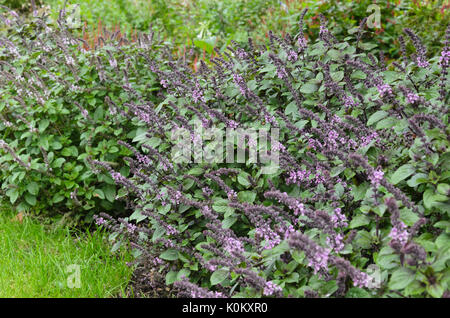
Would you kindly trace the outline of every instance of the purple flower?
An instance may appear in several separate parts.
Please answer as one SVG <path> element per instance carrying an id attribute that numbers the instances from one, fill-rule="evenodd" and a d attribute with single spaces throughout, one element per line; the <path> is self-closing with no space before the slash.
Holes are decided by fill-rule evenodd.
<path id="1" fill-rule="evenodd" d="M 195 284 L 191 283 L 185 279 L 180 281 L 176 281 L 174 284 L 175 287 L 178 288 L 183 291 L 186 295 L 186 296 L 194 298 L 225 298 L 224 294 L 220 292 L 213 292 L 199 286 Z"/>
<path id="2" fill-rule="evenodd" d="M 343 234 L 339 233 L 340 234 L 329 236 L 327 237 L 326 241 L 328 246 L 329 246 L 337 253 L 341 251 L 344 247 L 345 246 L 343 240 Z"/>
<path id="3" fill-rule="evenodd" d="M 450 64 L 450 50 L 447 48 L 446 48 L 441 52 L 441 56 L 439 62 L 441 65 L 441 66 L 445 68 L 449 66 Z"/>
<path id="4" fill-rule="evenodd" d="M 281 151 L 285 151 L 286 149 L 286 147 L 278 141 L 276 141 L 272 143 L 271 147 L 271 151 L 276 152 Z"/>
<path id="5" fill-rule="evenodd" d="M 116 172 L 112 172 L 111 175 L 113 179 L 116 183 L 119 183 L 123 181 L 124 179 L 124 178 L 120 173 Z"/>
<path id="6" fill-rule="evenodd" d="M 101 225 L 105 224 L 106 222 L 104 218 L 100 217 L 94 217 L 95 219 L 96 224 L 100 226 Z"/>
<path id="7" fill-rule="evenodd" d="M 234 75 L 233 73 L 233 80 L 238 87 L 239 87 L 241 94 L 245 96 L 246 94 L 247 88 L 243 78 L 241 75 L 235 73 Z"/>
<path id="8" fill-rule="evenodd" d="M 236 121 L 232 120 L 228 120 L 227 123 L 227 127 L 233 129 L 239 128 L 238 127 L 238 123 Z"/>
<path id="9" fill-rule="evenodd" d="M 341 208 L 337 208 L 334 210 L 334 214 L 331 216 L 331 220 L 333 224 L 333 227 L 336 228 L 346 227 L 348 225 L 346 216 L 341 212 Z"/>
<path id="10" fill-rule="evenodd" d="M 370 142 L 374 140 L 378 140 L 378 134 L 375 132 L 373 132 L 368 135 L 366 135 L 362 137 L 360 146 L 363 147 L 367 146 Z"/>
<path id="11" fill-rule="evenodd" d="M 321 270 L 328 271 L 328 262 L 330 255 L 330 249 L 321 247 L 307 236 L 304 234 L 298 232 L 294 232 L 289 238 L 289 245 L 294 248 L 296 248 L 304 251 L 309 261 L 308 265 L 314 269 L 315 274 Z"/>
<path id="12" fill-rule="evenodd" d="M 265 118 L 264 116 L 265 121 L 272 124 L 275 123 L 276 119 L 275 120 L 275 116 L 269 114 L 265 114 Z"/>
<path id="13" fill-rule="evenodd" d="M 232 255 L 236 253 L 237 254 L 243 254 L 245 251 L 242 242 L 236 239 L 231 237 L 227 237 L 226 239 L 225 237 L 224 248 L 225 250 Z"/>
<path id="14" fill-rule="evenodd" d="M 127 224 L 127 231 L 130 233 L 134 233 L 137 228 L 138 227 L 132 224 Z"/>
<path id="15" fill-rule="evenodd" d="M 168 84 L 169 84 L 167 80 L 163 79 L 160 81 L 160 83 L 163 87 L 164 88 L 168 88 Z"/>
<path id="16" fill-rule="evenodd" d="M 294 62 L 297 61 L 298 57 L 298 55 L 294 50 L 290 50 L 288 53 L 288 56 L 287 57 L 290 62 Z"/>
<path id="17" fill-rule="evenodd" d="M 314 270 L 315 275 L 320 269 L 327 270 L 328 268 L 327 263 L 328 265 L 328 260 L 330 252 L 330 250 L 329 249 L 321 248 L 321 247 L 316 250 L 314 254 L 310 255 L 309 260 L 308 266 L 312 267 Z"/>
<path id="18" fill-rule="evenodd" d="M 369 178 L 372 184 L 376 187 L 378 187 L 380 184 L 381 180 L 383 180 L 384 172 L 380 169 L 382 168 L 378 168 L 376 171 L 375 169 L 371 175 L 369 175 Z"/>
<path id="19" fill-rule="evenodd" d="M 396 226 L 393 227 L 389 235 L 392 239 L 393 240 L 398 241 L 401 245 L 405 245 L 407 243 L 409 234 L 408 233 L 406 225 L 401 221 L 398 221 L 396 225 Z"/>
<path id="20" fill-rule="evenodd" d="M 412 104 L 416 103 L 420 99 L 418 95 L 414 93 L 408 93 L 406 97 L 408 102 L 408 103 Z"/>
<path id="21" fill-rule="evenodd" d="M 419 56 L 416 61 L 418 66 L 422 68 L 425 68 L 429 66 L 429 62 L 424 59 L 424 58 Z"/>
<path id="22" fill-rule="evenodd" d="M 290 171 L 289 174 L 288 178 L 286 180 L 286 184 L 298 184 L 301 182 L 309 180 L 310 172 L 306 170 L 298 170 L 296 171 Z"/>
<path id="23" fill-rule="evenodd" d="M 280 236 L 271 229 L 268 225 L 263 225 L 265 226 L 257 227 L 255 231 L 255 236 L 258 238 L 265 240 L 265 244 L 264 248 L 267 249 L 271 249 L 281 243 L 281 241 Z"/>
<path id="24" fill-rule="evenodd" d="M 283 78 L 287 78 L 288 77 L 287 73 L 285 69 L 280 67 L 280 68 L 277 69 L 277 74 L 278 78 L 283 79 Z"/>
<path id="25" fill-rule="evenodd" d="M 237 196 L 236 192 L 234 190 L 230 190 L 227 192 L 227 196 L 229 200 L 232 200 L 236 198 Z"/>
<path id="26" fill-rule="evenodd" d="M 381 85 L 377 85 L 377 88 L 381 97 L 385 96 L 386 95 L 392 95 L 392 88 L 387 84 L 379 84 Z"/>
<path id="27" fill-rule="evenodd" d="M 343 99 L 344 101 L 344 105 L 346 109 L 348 109 L 352 107 L 357 106 L 357 104 L 354 100 L 353 97 L 349 96 L 345 96 Z"/>
<path id="28" fill-rule="evenodd" d="M 147 166 L 149 166 L 151 163 L 151 161 L 149 157 L 145 155 L 137 154 L 137 158 L 139 162 Z"/>
<path id="29" fill-rule="evenodd" d="M 117 67 L 117 63 L 116 59 L 112 58 L 110 59 L 109 60 L 110 65 L 112 68 L 116 68 Z"/>
<path id="30" fill-rule="evenodd" d="M 212 196 L 214 192 L 213 191 L 213 190 L 208 187 L 203 187 L 202 190 L 203 194 L 208 197 Z"/>
<path id="31" fill-rule="evenodd" d="M 195 103 L 197 103 L 199 101 L 205 102 L 205 97 L 204 99 L 203 93 L 201 89 L 201 88 L 198 83 L 197 83 L 194 90 L 192 94 L 192 97 Z"/>
<path id="32" fill-rule="evenodd" d="M 302 36 L 298 38 L 297 43 L 300 48 L 300 50 L 302 50 L 307 47 L 307 41 L 305 37 L 303 36 Z"/>
<path id="33" fill-rule="evenodd" d="M 355 287 L 359 287 L 361 288 L 365 287 L 368 288 L 371 281 L 372 280 L 370 276 L 367 274 L 363 272 L 360 272 L 356 275 L 354 275 L 353 280 L 353 284 Z"/>
<path id="34" fill-rule="evenodd" d="M 267 282 L 264 288 L 263 293 L 264 295 L 268 296 L 276 294 L 280 294 L 282 292 L 282 288 L 274 283 L 270 281 L 268 282 Z"/>
<path id="35" fill-rule="evenodd" d="M 237 54 L 237 55 L 240 59 L 244 59 L 248 57 L 247 51 L 246 53 L 244 50 L 240 48 L 236 50 Z"/>

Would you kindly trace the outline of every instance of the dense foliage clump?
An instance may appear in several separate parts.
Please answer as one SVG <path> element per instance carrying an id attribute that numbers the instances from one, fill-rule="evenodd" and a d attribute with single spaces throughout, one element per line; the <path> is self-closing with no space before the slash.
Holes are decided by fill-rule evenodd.
<path id="1" fill-rule="evenodd" d="M 238 46 L 230 48 L 228 53 L 213 60 L 214 70 L 204 66 L 196 75 L 181 65 L 171 64 L 171 71 L 158 66 L 158 61 L 149 60 L 149 64 L 167 90 L 166 100 L 154 109 L 137 113 L 147 124 L 149 145 L 119 143 L 134 152 L 134 158 L 127 158 L 133 177 L 126 179 L 104 162 L 92 162 L 101 170 L 109 171 L 115 180 L 137 196 L 134 215 L 128 221 L 121 218 L 114 228 L 130 237 L 141 251 L 143 264 L 165 275 L 165 284 L 174 284 L 182 293 L 196 297 L 233 296 L 251 297 L 268 296 L 442 296 L 448 287 L 449 234 L 448 173 L 448 37 L 440 57 L 429 58 L 421 41 L 409 28 L 403 31 L 417 49 L 413 56 L 404 56 L 403 62 L 385 66 L 384 59 L 337 40 L 327 28 L 322 16 L 320 40 L 310 44 L 303 38 L 302 23 L 298 34 L 281 38 L 271 33 L 269 47 L 260 47 L 249 41 L 250 51 Z M 281 169 L 270 175 L 262 174 L 260 165 L 249 160 L 244 164 L 217 163 L 172 165 L 170 154 L 172 128 L 182 127 L 190 132 L 193 144 L 199 140 L 194 125 L 195 121 L 201 121 L 204 127 L 252 128 L 277 127 L 281 130 L 280 141 L 271 141 L 271 151 L 279 150 Z M 105 214 L 96 221 L 111 226 L 115 222 Z M 130 220 L 146 225 L 137 228 Z"/>
<path id="2" fill-rule="evenodd" d="M 141 124 L 122 123 L 114 118 L 115 105 L 122 105 L 135 100 L 129 82 L 139 80 L 139 90 L 147 98 L 157 100 L 156 93 L 162 87 L 146 66 L 145 58 L 138 54 L 150 53 L 160 45 L 155 41 L 150 45 L 151 36 L 141 36 L 139 47 L 124 47 L 120 50 L 108 44 L 96 51 L 83 50 L 83 42 L 75 37 L 67 26 L 52 27 L 46 24 L 46 20 L 38 17 L 27 23 L 13 12 L 6 12 L 2 19 L 9 27 L 8 35 L 0 40 L 3 46 L 1 53 L 1 78 L 0 126 L 2 151 L 1 188 L 4 194 L 19 210 L 52 211 L 60 213 L 79 211 L 75 218 L 92 219 L 93 212 L 105 209 L 123 214 L 124 206 L 115 200 L 117 188 L 109 175 L 94 175 L 86 161 L 88 157 L 108 162 L 114 165 L 122 164 L 121 157 L 130 153 L 117 145 L 117 139 L 131 141 L 145 131 Z M 105 44 L 117 43 L 114 33 L 102 39 Z M 122 168 L 121 173 L 128 176 L 128 168 Z M 119 74 L 119 68 L 127 69 Z M 118 60 L 121 66 L 113 65 Z"/>
<path id="3" fill-rule="evenodd" d="M 105 212 L 95 217 L 97 224 L 108 227 L 117 238 L 116 248 L 128 240 L 140 252 L 141 283 L 154 289 L 173 284 L 178 294 L 196 297 L 288 297 L 399 297 L 441 297 L 448 294 L 450 281 L 449 202 L 450 183 L 448 110 L 449 92 L 448 76 L 450 33 L 448 28 L 439 56 L 431 56 L 422 41 L 412 30 L 405 28 L 400 48 L 402 60 L 386 65 L 383 53 L 372 54 L 372 47 L 360 45 L 365 20 L 350 42 L 338 40 L 328 28 L 326 19 L 322 14 L 318 40 L 310 41 L 304 35 L 304 10 L 295 33 L 282 36 L 269 32 L 269 43 L 262 45 L 250 39 L 245 46 L 234 43 L 211 60 L 213 68 L 202 62 L 198 72 L 193 72 L 186 59 L 173 57 L 171 49 L 142 34 L 136 45 L 118 44 L 113 34 L 104 39 L 105 45 L 97 51 L 82 51 L 83 41 L 74 38 L 64 24 L 62 13 L 58 29 L 48 28 L 43 19 L 27 25 L 12 17 L 7 17 L 22 27 L 3 38 L 1 123 L 1 188 L 12 203 L 20 202 L 22 208 L 33 206 L 62 206 L 72 211 L 109 209 L 115 211 L 133 210 L 128 217 L 115 219 Z M 268 155 L 279 152 L 279 169 L 263 174 L 264 163 L 249 160 L 230 163 L 210 161 L 178 162 L 173 158 L 174 132 L 181 129 L 189 133 L 185 146 L 203 144 L 203 149 L 216 147 L 218 140 L 209 140 L 200 132 L 213 127 L 220 129 L 279 129 L 279 138 L 269 140 Z M 407 54 L 406 39 L 416 50 L 412 55 Z M 243 142 L 255 144 L 254 136 L 247 135 Z"/>

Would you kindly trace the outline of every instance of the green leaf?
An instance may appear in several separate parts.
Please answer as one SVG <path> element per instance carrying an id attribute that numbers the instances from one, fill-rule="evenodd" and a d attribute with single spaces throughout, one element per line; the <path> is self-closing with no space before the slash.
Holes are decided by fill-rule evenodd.
<path id="1" fill-rule="evenodd" d="M 331 78 L 336 82 L 340 82 L 344 77 L 344 72 L 342 71 L 338 71 L 336 72 L 332 72 L 331 74 Z"/>
<path id="2" fill-rule="evenodd" d="M 39 191 L 39 185 L 35 182 L 31 182 L 27 185 L 27 189 L 29 193 L 33 195 L 37 195 Z"/>
<path id="3" fill-rule="evenodd" d="M 201 175 L 204 171 L 203 169 L 199 167 L 196 167 L 191 169 L 186 173 L 189 175 L 196 176 Z"/>
<path id="4" fill-rule="evenodd" d="M 377 265 L 384 269 L 391 269 L 397 267 L 399 262 L 399 256 L 395 254 L 390 254 L 386 255 L 379 255 L 377 261 Z"/>
<path id="5" fill-rule="evenodd" d="M 376 45 L 378 44 L 366 42 L 364 43 L 359 43 L 359 47 L 363 49 L 364 50 L 370 50 L 378 46 Z"/>
<path id="6" fill-rule="evenodd" d="M 376 127 L 377 130 L 383 129 L 390 128 L 396 125 L 398 121 L 398 119 L 391 117 L 389 117 L 384 119 L 379 122 L 378 123 Z"/>
<path id="7" fill-rule="evenodd" d="M 367 75 L 363 72 L 359 70 L 357 70 L 352 73 L 351 78 L 360 79 L 366 79 Z"/>
<path id="8" fill-rule="evenodd" d="M 175 271 L 170 270 L 166 275 L 165 278 L 166 285 L 170 285 L 174 283 L 177 279 L 177 274 L 179 274 Z"/>
<path id="9" fill-rule="evenodd" d="M 358 215 L 354 217 L 350 223 L 349 228 L 352 229 L 369 224 L 370 223 L 370 219 L 368 216 L 364 215 Z"/>
<path id="10" fill-rule="evenodd" d="M 388 284 L 390 289 L 397 290 L 403 289 L 414 281 L 415 277 L 415 273 L 412 271 L 406 268 L 401 268 L 393 272 L 393 273 Z"/>
<path id="11" fill-rule="evenodd" d="M 149 139 L 144 143 L 147 145 L 153 148 L 157 148 L 161 143 L 161 139 L 157 137 L 153 137 Z"/>
<path id="12" fill-rule="evenodd" d="M 302 264 L 305 258 L 305 256 L 304 252 L 294 249 L 290 251 L 292 257 L 297 263 Z"/>
<path id="13" fill-rule="evenodd" d="M 116 191 L 116 187 L 113 185 L 108 185 L 110 184 L 103 186 L 102 191 L 103 191 L 106 198 L 109 202 L 113 202 L 115 201 Z"/>
<path id="14" fill-rule="evenodd" d="M 64 196 L 60 194 L 57 194 L 53 196 L 52 201 L 54 203 L 58 203 L 65 199 L 65 197 Z"/>
<path id="15" fill-rule="evenodd" d="M 52 147 L 54 150 L 58 150 L 62 148 L 63 147 L 61 143 L 57 141 L 55 141 L 52 143 Z"/>
<path id="16" fill-rule="evenodd" d="M 370 185 L 368 182 L 364 182 L 358 186 L 353 186 L 352 189 L 352 194 L 354 198 L 355 201 L 359 201 L 364 199 L 367 191 L 370 187 Z"/>
<path id="17" fill-rule="evenodd" d="M 444 289 L 441 284 L 437 283 L 430 285 L 428 285 L 426 289 L 427 291 L 432 297 L 437 298 L 441 298 L 445 290 Z"/>
<path id="18" fill-rule="evenodd" d="M 164 227 L 158 225 L 153 233 L 152 237 L 152 241 L 154 242 L 158 239 L 162 237 L 165 233 L 165 231 Z"/>
<path id="19" fill-rule="evenodd" d="M 440 249 L 443 248 L 450 247 L 450 235 L 449 235 L 445 233 L 441 233 L 438 237 L 435 242 L 436 246 Z"/>
<path id="20" fill-rule="evenodd" d="M 306 83 L 301 86 L 300 91 L 301 93 L 308 94 L 314 93 L 318 89 L 318 85 L 313 83 Z"/>
<path id="21" fill-rule="evenodd" d="M 167 250 L 162 253 L 161 252 L 160 258 L 164 259 L 165 260 L 173 261 L 178 259 L 179 257 L 179 252 L 177 250 L 173 249 L 168 249 L 170 250 Z"/>
<path id="22" fill-rule="evenodd" d="M 222 222 L 222 228 L 226 229 L 231 227 L 237 220 L 237 217 L 235 216 L 228 216 L 230 217 L 226 217 Z"/>
<path id="23" fill-rule="evenodd" d="M 210 281 L 212 286 L 219 284 L 225 280 L 228 276 L 229 275 L 229 271 L 224 269 L 218 269 L 220 270 L 216 270 L 211 276 Z"/>
<path id="24" fill-rule="evenodd" d="M 386 111 L 381 110 L 376 112 L 370 116 L 367 122 L 368 127 L 369 126 L 379 121 L 389 115 L 388 114 Z"/>
<path id="25" fill-rule="evenodd" d="M 415 168 L 410 164 L 405 164 L 398 168 L 395 172 L 391 177 L 390 179 L 391 183 L 395 185 L 396 184 L 412 175 L 415 171 Z"/>
<path id="26" fill-rule="evenodd" d="M 438 183 L 437 190 L 438 192 L 443 195 L 448 195 L 448 194 L 450 190 L 450 186 L 449 184 L 441 183 L 439 185 Z"/>
<path id="27" fill-rule="evenodd" d="M 250 176 L 251 175 L 243 171 L 241 171 L 238 176 L 237 178 L 239 183 L 240 184 L 247 188 L 251 185 L 248 179 Z"/>
<path id="28" fill-rule="evenodd" d="M 112 246 L 111 251 L 112 253 L 116 252 L 120 247 L 122 243 L 121 241 L 118 241 Z"/>
<path id="29" fill-rule="evenodd" d="M 251 191 L 242 191 L 238 193 L 238 197 L 241 202 L 244 202 L 253 203 L 256 197 L 256 193 Z"/>
<path id="30" fill-rule="evenodd" d="M 32 195 L 27 193 L 26 195 L 25 193 L 25 198 L 26 202 L 32 206 L 34 206 L 36 203 L 36 196 Z"/>
<path id="31" fill-rule="evenodd" d="M 94 120 L 102 120 L 104 116 L 104 112 L 102 107 L 100 106 L 98 106 L 94 114 Z"/>
<path id="32" fill-rule="evenodd" d="M 104 198 L 105 200 L 105 195 L 103 191 L 100 189 L 95 189 L 93 192 L 93 196 L 99 198 L 103 200 Z"/>
<path id="33" fill-rule="evenodd" d="M 19 192 L 17 188 L 13 188 L 6 191 L 6 194 L 10 199 L 11 204 L 14 204 L 16 201 L 19 195 Z"/>
<path id="34" fill-rule="evenodd" d="M 413 187 L 414 187 L 420 184 L 428 182 L 428 175 L 423 173 L 418 173 L 414 175 L 407 181 L 408 186 Z"/>
<path id="35" fill-rule="evenodd" d="M 419 219 L 419 216 L 415 213 L 413 212 L 409 209 L 403 208 L 405 209 L 400 210 L 400 218 L 406 225 L 411 226 L 416 223 Z"/>
<path id="36" fill-rule="evenodd" d="M 355 287 L 351 287 L 348 291 L 345 296 L 347 298 L 369 298 L 371 297 L 369 293 L 365 290 L 360 288 Z"/>
<path id="37" fill-rule="evenodd" d="M 38 128 L 40 133 L 41 133 L 49 126 L 50 122 L 48 119 L 42 119 L 39 124 L 39 128 Z"/>
<path id="38" fill-rule="evenodd" d="M 54 168 L 60 168 L 66 160 L 65 158 L 59 158 L 55 160 L 54 160 L 51 165 L 53 169 Z"/>
<path id="39" fill-rule="evenodd" d="M 298 113 L 298 109 L 296 103 L 294 102 L 292 102 L 288 104 L 285 109 L 285 115 L 296 114 Z"/>
<path id="40" fill-rule="evenodd" d="M 425 208 L 430 209 L 434 206 L 438 206 L 440 204 L 439 202 L 447 201 L 448 199 L 449 198 L 445 195 L 437 194 L 436 195 L 433 189 L 428 189 L 424 192 L 423 196 L 423 200 Z"/>
<path id="41" fill-rule="evenodd" d="M 341 52 L 335 49 L 332 49 L 328 51 L 327 54 L 328 55 L 330 56 L 332 60 L 338 60 L 341 55 Z"/>
<path id="42" fill-rule="evenodd" d="M 186 268 L 182 268 L 184 269 L 181 269 L 178 273 L 176 277 L 176 280 L 182 280 L 184 276 L 185 277 L 188 278 L 190 274 L 190 270 Z"/>

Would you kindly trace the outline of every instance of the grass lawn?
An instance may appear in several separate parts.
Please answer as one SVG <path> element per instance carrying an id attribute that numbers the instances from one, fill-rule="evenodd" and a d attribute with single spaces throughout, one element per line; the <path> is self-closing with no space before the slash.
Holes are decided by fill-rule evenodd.
<path id="1" fill-rule="evenodd" d="M 133 259 L 129 252 L 121 251 L 111 255 L 106 233 L 98 230 L 92 233 L 72 231 L 65 227 L 53 224 L 45 225 L 29 216 L 18 217 L 8 210 L 0 207 L 0 297 L 126 297 L 129 292 L 125 291 L 133 270 L 124 263 Z"/>

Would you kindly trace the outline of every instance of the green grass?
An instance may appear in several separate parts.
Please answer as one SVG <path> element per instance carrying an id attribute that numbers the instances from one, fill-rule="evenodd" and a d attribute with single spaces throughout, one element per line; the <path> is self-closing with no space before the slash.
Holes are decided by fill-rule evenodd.
<path id="1" fill-rule="evenodd" d="M 92 233 L 86 232 L 74 232 L 65 227 L 53 224 L 45 225 L 26 215 L 20 223 L 11 212 L 0 209 L 0 297 L 127 297 L 126 287 L 133 271 L 125 263 L 133 258 L 127 251 L 121 251 L 111 254 L 106 232 L 98 230 Z M 76 269 L 70 269 L 71 264 L 80 266 L 80 288 L 70 287 L 71 283 L 76 283 L 75 275 Z"/>

